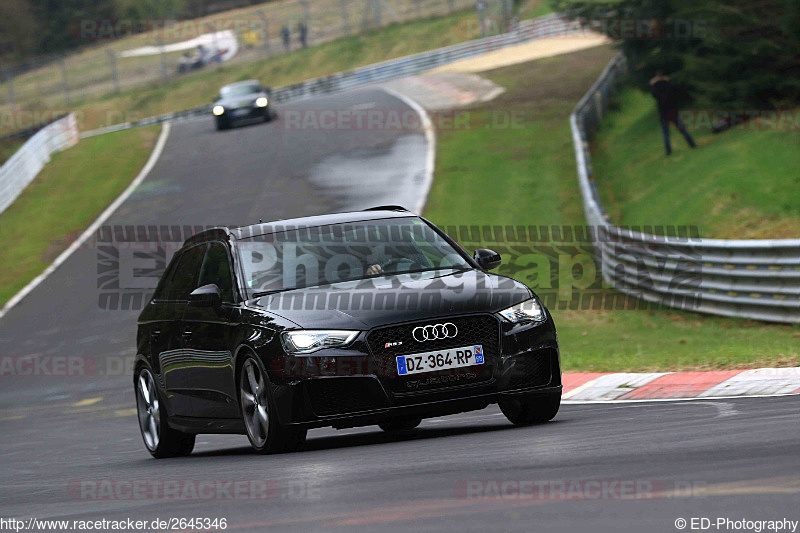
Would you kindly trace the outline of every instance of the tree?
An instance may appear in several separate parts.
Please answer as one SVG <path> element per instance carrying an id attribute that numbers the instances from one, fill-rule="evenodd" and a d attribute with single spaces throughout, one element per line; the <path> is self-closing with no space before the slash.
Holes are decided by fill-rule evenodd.
<path id="1" fill-rule="evenodd" d="M 0 5 L 0 59 L 7 60 L 17 60 L 34 52 L 38 46 L 37 35 L 39 31 L 39 25 L 27 0 L 1 0 Z"/>
<path id="2" fill-rule="evenodd" d="M 629 61 L 634 79 L 642 88 L 657 69 L 668 72 L 677 86 L 693 96 L 700 105 L 746 108 L 777 108 L 797 105 L 800 100 L 800 0 L 622 0 L 618 2 L 599 3 L 591 1 L 553 0 L 552 5 L 556 10 L 586 22 L 616 40 Z M 626 33 L 621 25 L 626 24 L 635 27 Z"/>

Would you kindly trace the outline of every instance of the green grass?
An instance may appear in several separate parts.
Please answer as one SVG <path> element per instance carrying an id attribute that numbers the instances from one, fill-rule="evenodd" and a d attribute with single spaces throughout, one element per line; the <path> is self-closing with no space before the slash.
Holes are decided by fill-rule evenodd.
<path id="1" fill-rule="evenodd" d="M 665 157 L 660 126 L 652 97 L 635 89 L 626 89 L 618 96 L 619 108 L 607 116 L 593 146 L 593 160 L 597 184 L 604 204 L 615 223 L 628 225 L 671 224 L 699 226 L 702 236 L 725 238 L 800 238 L 800 129 L 761 129 L 757 122 L 713 136 L 707 128 L 693 128 L 691 132 L 700 147 L 691 151 L 677 130 L 671 129 L 673 156 Z"/>
<path id="2" fill-rule="evenodd" d="M 6 211 L 0 214 L 0 279 L 0 306 L 49 265 L 128 185 L 144 165 L 153 148 L 159 129 L 155 126 L 112 133 L 82 140 L 79 144 L 68 150 L 54 155 L 51 161 Z"/>
<path id="3" fill-rule="evenodd" d="M 468 109 L 469 128 L 438 130 L 437 167 L 425 215 L 440 226 L 477 225 L 585 225 L 567 116 L 616 51 L 603 47 L 500 69 L 488 73 L 488 77 L 509 90 L 494 101 Z M 549 307 L 558 326 L 564 371 L 637 371 L 748 368 L 760 366 L 797 366 L 800 361 L 800 328 L 721 318 L 672 310 L 570 310 L 566 304 L 571 294 L 548 288 L 549 276 L 539 277 L 535 271 L 508 267 L 519 264 L 524 255 L 518 250 L 504 250 L 504 266 L 499 269 L 531 285 L 538 293 L 557 302 Z M 588 245 L 571 248 L 568 244 L 558 250 L 569 257 L 588 260 Z M 510 114 L 515 114 L 519 127 L 492 127 Z M 469 250 L 484 245 L 493 249 L 498 244 L 486 241 L 465 243 Z M 619 294 L 593 285 L 593 294 L 612 297 Z M 576 287 L 571 290 L 580 297 L 591 292 Z M 560 275 L 569 280 L 572 274 L 561 271 Z"/>
<path id="4" fill-rule="evenodd" d="M 13 139 L 15 140 L 10 140 L 0 141 L 0 165 L 6 162 L 19 148 L 25 141 Z"/>

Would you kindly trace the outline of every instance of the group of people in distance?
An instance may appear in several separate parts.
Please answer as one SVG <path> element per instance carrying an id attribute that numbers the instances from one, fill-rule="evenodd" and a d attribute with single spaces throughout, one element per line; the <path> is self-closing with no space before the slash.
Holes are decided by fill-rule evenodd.
<path id="1" fill-rule="evenodd" d="M 307 41 L 308 29 L 305 23 L 302 21 L 297 24 L 298 38 L 303 49 L 307 48 Z M 285 51 L 288 52 L 291 50 L 291 32 L 288 25 L 284 25 L 281 29 L 281 36 Z"/>

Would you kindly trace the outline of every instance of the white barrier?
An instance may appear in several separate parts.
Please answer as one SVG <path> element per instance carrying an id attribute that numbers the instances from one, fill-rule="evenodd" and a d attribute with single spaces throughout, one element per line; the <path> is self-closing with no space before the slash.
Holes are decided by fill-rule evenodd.
<path id="1" fill-rule="evenodd" d="M 588 142 L 609 107 L 610 98 L 627 71 L 626 59 L 621 55 L 610 62 L 600 77 L 577 105 L 570 118 L 579 181 L 587 223 L 596 229 L 596 254 L 605 282 L 624 293 L 660 305 L 710 314 L 775 322 L 800 323 L 800 239 L 748 240 L 708 239 L 695 236 L 665 237 L 647 232 L 648 228 L 617 227 L 612 224 L 600 201 L 595 185 Z"/>
<path id="2" fill-rule="evenodd" d="M 0 168 L 0 213 L 6 210 L 38 174 L 50 159 L 51 154 L 68 148 L 78 143 L 79 135 L 77 121 L 74 114 L 70 114 L 44 127 L 26 141 Z"/>

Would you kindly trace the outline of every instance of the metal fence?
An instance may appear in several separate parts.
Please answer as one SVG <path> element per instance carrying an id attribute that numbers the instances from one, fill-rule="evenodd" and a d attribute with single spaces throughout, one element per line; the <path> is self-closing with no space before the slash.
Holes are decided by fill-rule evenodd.
<path id="1" fill-rule="evenodd" d="M 74 114 L 70 114 L 44 127 L 26 141 L 0 168 L 0 213 L 6 210 L 36 176 L 50 159 L 52 153 L 66 149 L 77 143 L 79 138 L 77 121 Z"/>
<path id="2" fill-rule="evenodd" d="M 348 71 L 309 80 L 297 84 L 272 89 L 272 99 L 277 102 L 287 102 L 317 95 L 326 94 L 419 73 L 460 60 L 480 55 L 516 44 L 549 37 L 585 34 L 586 30 L 578 24 L 567 21 L 555 15 L 549 15 L 520 23 L 511 31 L 499 35 L 477 39 L 438 49 L 391 60 Z M 122 129 L 209 114 L 211 105 L 206 105 L 186 110 L 147 118 L 136 122 L 113 125 L 105 128 L 82 133 L 81 137 L 88 137 Z"/>
<path id="3" fill-rule="evenodd" d="M 307 27 L 305 45 L 311 46 L 345 36 L 372 31 L 397 22 L 405 22 L 468 10 L 475 14 L 463 28 L 466 37 L 479 36 L 484 30 L 496 33 L 503 31 L 510 0 L 483 0 L 484 9 L 479 15 L 475 9 L 475 0 L 313 0 L 282 0 L 221 13 L 200 19 L 181 21 L 159 20 L 105 20 L 85 19 L 69 21 L 65 30 L 77 35 L 87 45 L 75 53 L 31 59 L 20 64 L 0 66 L 0 108 L 65 109 L 85 99 L 95 98 L 144 84 L 164 83 L 182 76 L 187 52 L 194 55 L 196 48 L 179 50 L 174 47 L 205 36 L 232 33 L 235 37 L 235 53 L 225 64 L 243 64 L 302 48 L 300 25 Z M 135 51 L 149 48 L 152 52 L 143 56 Z M 283 40 L 283 29 L 288 32 L 288 49 Z M 487 22 L 484 29 L 479 28 L 479 16 Z M 213 62 L 201 68 L 217 68 Z M 229 48 L 221 43 L 218 49 Z"/>
<path id="4" fill-rule="evenodd" d="M 621 292 L 658 304 L 705 313 L 775 322 L 800 323 L 800 239 L 753 240 L 706 239 L 691 235 L 667 237 L 647 233 L 647 228 L 614 227 L 602 206 L 595 185 L 590 159 L 589 142 L 608 109 L 611 96 L 627 71 L 624 56 L 618 56 L 608 65 L 599 78 L 577 105 L 570 117 L 579 181 L 587 223 L 596 228 L 595 252 L 605 281 Z"/>

